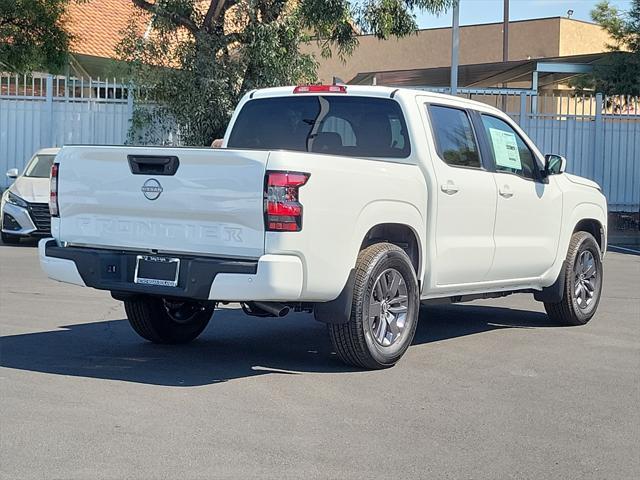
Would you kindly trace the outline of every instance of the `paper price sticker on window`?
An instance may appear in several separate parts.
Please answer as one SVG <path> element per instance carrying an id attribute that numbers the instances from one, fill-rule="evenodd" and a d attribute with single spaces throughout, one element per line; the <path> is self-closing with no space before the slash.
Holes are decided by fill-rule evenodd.
<path id="1" fill-rule="evenodd" d="M 522 170 L 522 166 L 519 151 L 515 134 L 501 130 L 489 128 L 489 131 L 495 156 L 496 165 L 517 170 Z"/>

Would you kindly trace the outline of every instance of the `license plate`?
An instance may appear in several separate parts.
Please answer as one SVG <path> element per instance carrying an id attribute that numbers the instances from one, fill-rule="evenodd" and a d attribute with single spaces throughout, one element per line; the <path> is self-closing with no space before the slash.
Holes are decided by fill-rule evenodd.
<path id="1" fill-rule="evenodd" d="M 134 283 L 141 284 L 176 287 L 178 283 L 180 259 L 176 258 L 142 255 L 137 255 L 136 266 L 134 277 Z"/>

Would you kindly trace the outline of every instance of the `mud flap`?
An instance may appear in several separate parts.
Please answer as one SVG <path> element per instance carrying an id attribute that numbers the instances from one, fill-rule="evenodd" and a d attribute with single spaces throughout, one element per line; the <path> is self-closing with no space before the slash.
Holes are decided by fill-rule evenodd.
<path id="1" fill-rule="evenodd" d="M 555 282 L 551 286 L 543 288 L 541 291 L 534 292 L 534 296 L 535 300 L 546 303 L 558 303 L 562 301 L 564 296 L 566 272 L 567 266 L 567 261 L 564 260 L 558 277 Z"/>
<path id="2" fill-rule="evenodd" d="M 353 290 L 355 279 L 355 269 L 351 269 L 346 283 L 338 297 L 332 301 L 317 303 L 314 306 L 314 318 L 318 321 L 325 323 L 336 324 L 343 324 L 349 322 L 353 297 Z"/>

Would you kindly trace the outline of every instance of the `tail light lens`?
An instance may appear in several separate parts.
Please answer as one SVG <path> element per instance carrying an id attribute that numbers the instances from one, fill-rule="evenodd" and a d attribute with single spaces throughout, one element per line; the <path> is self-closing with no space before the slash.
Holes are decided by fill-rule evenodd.
<path id="1" fill-rule="evenodd" d="M 58 191 L 58 183 L 59 163 L 54 163 L 51 168 L 50 183 L 50 191 L 49 208 L 51 216 L 55 217 L 59 216 Z"/>
<path id="2" fill-rule="evenodd" d="M 305 184 L 308 180 L 310 175 L 307 173 L 293 172 L 267 171 L 265 178 L 265 227 L 267 231 L 300 231 L 302 227 L 303 206 L 299 201 L 299 188 Z"/>

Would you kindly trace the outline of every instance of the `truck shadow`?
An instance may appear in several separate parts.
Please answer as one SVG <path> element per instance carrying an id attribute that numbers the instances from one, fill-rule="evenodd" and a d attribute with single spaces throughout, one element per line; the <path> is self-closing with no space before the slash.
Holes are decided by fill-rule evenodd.
<path id="1" fill-rule="evenodd" d="M 7 336 L 0 338 L 0 365 L 7 368 L 54 374 L 170 386 L 202 386 L 235 379 L 267 374 L 334 373 L 354 372 L 358 370 L 343 365 L 334 354 L 324 326 L 305 314 L 292 314 L 282 319 L 261 319 L 244 316 L 239 310 L 225 309 L 217 311 L 210 325 L 200 338 L 189 345 L 175 346 L 154 345 L 143 341 L 134 334 L 126 319 L 63 326 L 59 330 Z M 543 313 L 482 306 L 440 306 L 423 309 L 413 346 L 451 339 L 502 328 L 531 328 L 552 326 Z"/>

